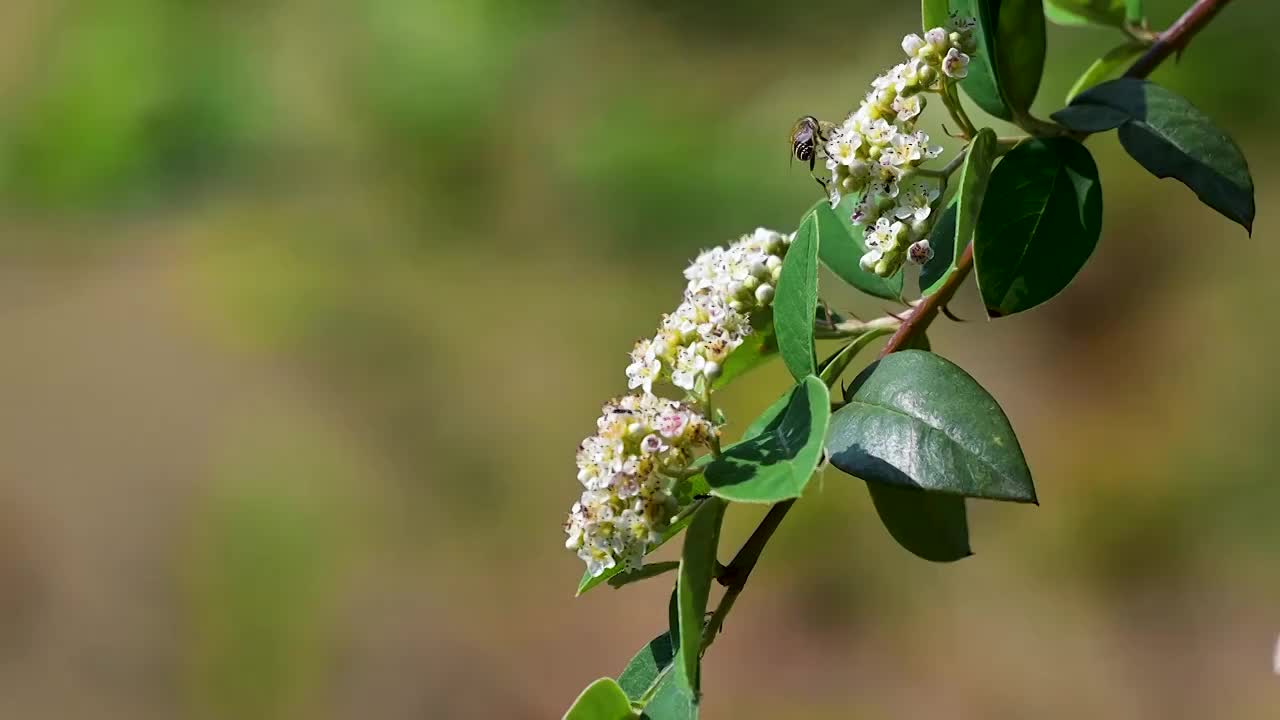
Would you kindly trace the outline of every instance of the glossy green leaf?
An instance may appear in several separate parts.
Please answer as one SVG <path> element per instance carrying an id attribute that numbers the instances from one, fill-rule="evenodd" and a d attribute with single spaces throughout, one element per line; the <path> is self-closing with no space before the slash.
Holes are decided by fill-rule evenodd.
<path id="1" fill-rule="evenodd" d="M 955 269 L 955 242 L 958 195 L 955 195 L 951 200 L 930 232 L 930 245 L 934 252 L 933 256 L 923 266 L 918 280 L 921 294 L 927 296 L 936 292 Z"/>
<path id="2" fill-rule="evenodd" d="M 962 170 L 958 200 L 955 238 L 953 242 L 954 254 L 958 257 L 972 239 L 984 200 L 997 151 L 996 134 L 989 128 L 982 128 L 970 143 Z"/>
<path id="3" fill-rule="evenodd" d="M 1125 19 L 1125 8 L 1126 0 L 1044 0 L 1044 12 L 1046 19 L 1056 24 L 1067 26 L 1080 26 L 1095 25 L 1117 27 L 1122 27 Z"/>
<path id="4" fill-rule="evenodd" d="M 892 537 L 904 548 L 923 559 L 935 562 L 952 562 L 971 555 L 964 498 L 873 482 L 868 482 L 867 486 L 879 518 Z"/>
<path id="5" fill-rule="evenodd" d="M 591 589 L 612 579 L 625 572 L 625 566 L 617 565 L 598 576 L 591 576 L 589 572 L 584 572 L 577 590 L 579 596 Z M 646 555 L 651 553 L 681 532 L 688 525 L 692 518 L 692 512 L 687 511 L 667 528 L 662 532 L 658 541 L 648 548 Z M 691 481 L 692 485 L 700 491 L 709 491 L 709 487 L 703 485 L 698 489 L 698 485 L 706 481 L 700 476 L 695 476 Z"/>
<path id="6" fill-rule="evenodd" d="M 820 364 L 819 371 L 819 377 L 829 388 L 833 387 L 841 375 L 856 356 L 868 345 L 876 339 L 894 332 L 893 328 L 882 328 L 868 331 L 856 337 L 838 350 Z"/>
<path id="7" fill-rule="evenodd" d="M 1132 78 L 1121 78 L 1101 84 L 1078 95 L 1068 107 L 1054 114 L 1053 119 L 1069 128 L 1089 132 L 1096 127 L 1105 130 L 1103 119 L 1110 118 L 1119 129 L 1119 139 L 1126 151 L 1156 177 L 1177 179 L 1193 190 L 1202 202 L 1251 231 L 1255 213 L 1254 189 L 1247 162 L 1237 145 L 1204 114 L 1176 93 L 1148 81 Z"/>
<path id="8" fill-rule="evenodd" d="M 773 503 L 800 496 L 818 465 L 830 414 L 830 399 L 828 387 L 816 376 L 807 376 L 787 393 L 785 406 L 776 402 L 749 428 L 744 440 L 724 449 L 721 457 L 706 465 L 705 474 L 713 495 L 736 502 Z"/>
<path id="9" fill-rule="evenodd" d="M 949 0 L 922 0 L 922 32 L 926 32 L 931 28 L 943 26 L 947 26 L 949 21 L 950 5 Z"/>
<path id="10" fill-rule="evenodd" d="M 696 720 L 698 713 L 696 694 L 687 684 L 682 673 L 673 671 L 665 674 L 658 684 L 655 692 L 643 710 L 642 718 L 649 720 Z M 678 652 L 676 662 L 681 664 L 683 652 Z"/>
<path id="11" fill-rule="evenodd" d="M 1076 81 L 1067 94 L 1066 100 L 1069 104 L 1075 96 L 1084 91 L 1120 74 L 1135 60 L 1145 52 L 1145 46 L 1136 42 L 1129 42 L 1113 48 L 1104 55 L 1093 62 L 1089 67 Z"/>
<path id="12" fill-rule="evenodd" d="M 974 33 L 977 49 L 970 57 L 967 77 L 960 82 L 960 87 L 981 109 L 994 116 L 1010 121 L 1013 116 L 1000 90 L 1000 84 L 997 76 L 996 53 L 996 44 L 998 36 L 998 6 L 994 0 L 951 0 L 950 7 L 957 16 L 974 18 L 976 22 Z"/>
<path id="13" fill-rule="evenodd" d="M 817 307 L 817 260 L 819 248 L 818 220 L 815 212 L 811 211 L 804 216 L 783 262 L 773 305 L 775 329 L 780 353 L 788 369 L 797 380 L 813 373 L 815 369 L 814 346 L 814 320 Z"/>
<path id="14" fill-rule="evenodd" d="M 628 698 L 616 681 L 611 678 L 601 678 L 585 688 L 564 716 L 564 720 L 627 720 L 637 716 L 632 709 Z"/>
<path id="15" fill-rule="evenodd" d="M 832 210 L 828 201 L 819 201 L 812 210 L 818 218 L 820 236 L 819 255 L 822 262 L 837 276 L 860 291 L 879 298 L 895 300 L 902 296 L 904 273 L 900 270 L 888 279 L 861 268 L 860 260 L 867 251 L 865 244 L 865 226 L 852 222 L 852 213 L 862 193 L 845 194 L 836 209 Z"/>
<path id="16" fill-rule="evenodd" d="M 618 683 L 631 701 L 639 701 L 657 682 L 661 681 L 675 659 L 679 648 L 678 634 L 674 636 L 668 631 L 656 637 L 637 653 L 618 677 Z"/>
<path id="17" fill-rule="evenodd" d="M 920 283 L 922 295 L 931 295 L 941 287 L 954 269 L 954 259 L 960 256 L 973 237 L 996 155 L 997 145 L 995 133 L 989 128 L 982 128 L 969 144 L 959 182 L 959 190 L 954 199 L 955 207 L 954 213 L 940 219 L 930 237 L 930 246 L 934 248 L 935 255 L 922 271 Z M 951 228 L 949 235 L 938 233 L 938 225 L 944 231 Z"/>
<path id="18" fill-rule="evenodd" d="M 680 563 L 677 585 L 677 597 L 680 644 L 681 648 L 692 648 L 693 652 L 681 653 L 681 671 L 696 700 L 699 684 L 699 655 L 703 622 L 707 607 L 711 584 L 717 568 L 717 550 L 721 525 L 726 504 L 715 497 L 704 502 L 695 513 L 687 531 Z"/>
<path id="19" fill-rule="evenodd" d="M 778 351 L 777 337 L 773 327 L 772 308 L 765 309 L 753 311 L 750 318 L 753 332 L 745 338 L 743 343 L 729 354 L 723 363 L 720 374 L 713 382 L 712 387 L 714 391 L 727 386 L 735 379 L 767 363 L 777 357 Z"/>
<path id="20" fill-rule="evenodd" d="M 1067 137 L 1026 141 L 1009 152 L 992 173 L 974 241 L 974 259 L 978 284 L 989 316 L 996 317 L 1024 311 L 1045 302 L 1066 287 L 1086 262 L 1096 246 L 1101 229 L 1102 197 L 1096 166 L 1087 148 Z"/>
<path id="21" fill-rule="evenodd" d="M 973 18 L 978 22 L 974 33 L 979 50 L 971 57 L 967 77 L 959 83 L 964 92 L 986 112 L 1006 120 L 1013 120 L 1026 114 L 1037 92 L 1043 71 L 1046 51 L 1045 17 L 1042 3 L 1032 0 L 951 0 L 950 8 L 956 15 Z"/>
<path id="22" fill-rule="evenodd" d="M 1036 96 L 1042 79 L 1047 51 L 1046 26 L 1042 3 L 1035 0 L 996 0 L 993 4 L 998 6 L 998 24 L 999 32 L 996 44 L 997 73 L 1005 102 L 1013 113 L 1014 119 L 1026 115 Z"/>
<path id="23" fill-rule="evenodd" d="M 678 561 L 663 561 L 655 563 L 647 563 L 637 570 L 618 573 L 608 579 L 608 584 L 615 589 L 637 582 L 664 574 L 671 571 L 678 569 Z"/>
<path id="24" fill-rule="evenodd" d="M 920 350 L 905 350 L 888 355 L 863 371 L 853 383 L 849 403 L 833 414 L 826 444 L 833 466 L 866 481 L 962 496 L 1035 503 L 1033 481 L 1011 426 L 997 403 L 975 380 L 957 366 L 935 354 Z"/>

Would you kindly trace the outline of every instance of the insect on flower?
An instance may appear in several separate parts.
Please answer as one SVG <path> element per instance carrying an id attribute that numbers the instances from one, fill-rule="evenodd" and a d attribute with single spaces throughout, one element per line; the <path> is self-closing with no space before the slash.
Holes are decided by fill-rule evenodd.
<path id="1" fill-rule="evenodd" d="M 792 161 L 797 159 L 803 162 L 808 162 L 811 174 L 815 167 L 818 149 L 818 143 L 826 141 L 821 122 L 814 116 L 804 116 L 793 125 L 790 134 L 790 140 L 792 147 Z M 813 177 L 825 190 L 826 184 L 824 180 L 815 176 Z"/>

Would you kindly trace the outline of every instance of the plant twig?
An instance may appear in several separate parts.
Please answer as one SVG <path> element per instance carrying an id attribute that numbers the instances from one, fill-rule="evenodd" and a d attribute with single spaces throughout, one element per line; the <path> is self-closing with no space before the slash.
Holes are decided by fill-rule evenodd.
<path id="1" fill-rule="evenodd" d="M 1228 4 L 1231 0 L 1197 0 L 1176 22 L 1163 32 L 1159 33 L 1150 48 L 1126 71 L 1125 76 L 1133 78 L 1145 78 L 1171 55 L 1184 49 L 1193 37 L 1219 12 Z"/>
<path id="2" fill-rule="evenodd" d="M 895 329 L 902 321 L 902 317 L 892 314 L 866 321 L 850 320 L 838 322 L 821 319 L 815 319 L 814 325 L 815 339 L 833 339 L 859 336 L 870 331 Z M 908 307 L 914 307 L 919 301 L 908 303 Z"/>
<path id="3" fill-rule="evenodd" d="M 702 644 L 704 651 L 711 644 L 744 587 L 763 549 L 795 501 L 789 500 L 774 505 L 718 579 L 728 589 L 704 629 Z M 880 357 L 905 348 L 928 327 L 966 279 L 973 266 L 973 247 L 971 242 L 956 261 L 956 267 L 938 291 L 915 304 L 880 353 Z M 1144 78 L 1172 54 L 1185 48 L 1190 39 L 1210 21 L 1230 0 L 1197 0 L 1184 15 L 1159 37 L 1147 52 L 1134 63 L 1126 73 L 1127 77 Z"/>
<path id="4" fill-rule="evenodd" d="M 717 577 L 717 582 L 726 587 L 726 591 L 713 614 L 704 627 L 702 642 L 703 652 L 712 643 L 720 630 L 737 597 L 742 591 L 764 548 L 796 500 L 788 500 L 773 505 L 757 527 L 732 560 Z"/>

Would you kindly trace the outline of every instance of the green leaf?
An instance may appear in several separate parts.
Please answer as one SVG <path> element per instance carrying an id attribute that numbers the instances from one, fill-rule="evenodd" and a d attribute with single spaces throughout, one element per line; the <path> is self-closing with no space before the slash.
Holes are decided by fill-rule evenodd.
<path id="1" fill-rule="evenodd" d="M 1067 108 L 1053 114 L 1052 118 L 1070 129 L 1091 132 L 1118 126 L 1120 142 L 1127 152 L 1157 178 L 1177 178 L 1195 192 L 1202 202 L 1251 231 L 1255 213 L 1254 187 L 1245 157 L 1236 144 L 1204 114 L 1179 95 L 1151 82 L 1134 78 L 1121 78 L 1101 84 L 1078 95 Z"/>
<path id="2" fill-rule="evenodd" d="M 819 201 L 811 211 L 817 215 L 820 235 L 819 252 L 821 261 L 837 276 L 860 291 L 882 299 L 896 300 L 902 296 L 904 273 L 900 270 L 889 278 L 884 278 L 862 268 L 859 261 L 867 251 L 865 244 L 865 226 L 852 222 L 852 212 L 861 197 L 861 193 L 844 194 L 836 209 L 832 210 L 828 201 Z"/>
<path id="3" fill-rule="evenodd" d="M 819 245 L 818 221 L 815 213 L 811 211 L 804 216 L 783 262 L 773 305 L 775 328 L 780 353 L 788 369 L 797 380 L 813 373 L 815 369 L 814 346 L 814 321 L 817 305 L 817 260 Z"/>
<path id="4" fill-rule="evenodd" d="M 957 211 L 956 232 L 953 244 L 955 256 L 959 256 L 972 239 L 986 192 L 996 155 L 997 146 L 995 132 L 989 128 L 982 128 L 969 145 L 962 171 Z"/>
<path id="5" fill-rule="evenodd" d="M 608 579 L 608 584 L 615 589 L 637 582 L 664 574 L 670 571 L 678 569 L 678 561 L 663 561 L 655 563 L 647 563 L 637 570 L 618 573 Z"/>
<path id="6" fill-rule="evenodd" d="M 1044 12 L 1047 19 L 1056 24 L 1067 26 L 1080 26 L 1095 25 L 1117 27 L 1123 27 L 1125 18 L 1125 8 L 1126 0 L 1044 0 Z"/>
<path id="7" fill-rule="evenodd" d="M 598 576 L 591 576 L 589 572 L 584 572 L 577 590 L 579 596 L 591 589 L 610 580 L 616 576 L 624 573 L 626 566 L 619 564 Z M 661 533 L 659 540 L 648 548 L 646 555 L 651 553 L 681 532 L 690 523 L 693 512 L 688 511 Z M 700 474 L 690 480 L 696 489 L 699 483 L 706 483 Z"/>
<path id="8" fill-rule="evenodd" d="M 976 104 L 990 114 L 1005 120 L 1014 120 L 1026 114 L 1037 92 L 1044 67 L 1046 43 L 1044 12 L 1042 3 L 1028 0 L 951 0 L 950 7 L 955 14 L 974 18 L 977 22 L 975 34 L 978 50 L 971 58 L 967 77 L 959 84 Z"/>
<path id="9" fill-rule="evenodd" d="M 955 15 L 974 18 L 976 22 L 974 33 L 977 51 L 970 55 L 967 77 L 960 82 L 960 86 L 973 101 L 986 112 L 1002 119 L 1011 120 L 1012 114 L 1000 90 L 995 59 L 998 34 L 998 11 L 995 0 L 951 0 L 950 5 Z"/>
<path id="10" fill-rule="evenodd" d="M 952 562 L 971 555 L 964 498 L 872 482 L 866 484 L 879 518 L 892 537 L 904 548 L 923 559 L 935 562 Z"/>
<path id="11" fill-rule="evenodd" d="M 832 465 L 865 481 L 963 496 L 1022 502 L 1036 502 L 1032 479 L 1011 426 L 997 403 L 976 381 L 956 365 L 932 353 L 919 350 L 905 350 L 888 355 L 863 371 L 853 383 L 849 403 L 833 414 L 827 440 Z"/>
<path id="12" fill-rule="evenodd" d="M 930 245 L 935 248 L 935 255 L 922 271 L 920 283 L 922 295 L 931 295 L 940 288 L 954 269 L 954 259 L 960 256 L 973 237 L 996 155 L 997 146 L 995 133 L 989 128 L 982 128 L 969 144 L 961 174 L 960 189 L 955 198 L 955 213 L 950 217 L 943 216 L 938 223 L 943 229 L 952 228 L 951 237 L 937 233 L 937 226 L 931 236 Z M 933 262 L 940 253 L 946 261 Z M 938 246 L 934 246 L 934 237 L 938 239 Z"/>
<path id="13" fill-rule="evenodd" d="M 1113 48 L 1104 55 L 1092 63 L 1089 67 L 1076 81 L 1067 94 L 1066 100 L 1069 104 L 1075 96 L 1084 91 L 1119 74 L 1138 57 L 1145 52 L 1145 46 L 1136 42 L 1129 42 Z"/>
<path id="14" fill-rule="evenodd" d="M 716 552 L 726 503 L 716 498 L 710 498 L 695 513 L 687 531 L 679 569 L 677 586 L 680 647 L 694 650 L 681 655 L 681 671 L 696 700 L 699 684 L 699 655 L 701 647 L 701 636 L 711 585 L 717 566 Z"/>
<path id="15" fill-rule="evenodd" d="M 572 706 L 564 715 L 564 720 L 625 720 L 636 717 L 628 698 L 616 681 L 611 678 L 600 678 L 584 689 Z"/>
<path id="16" fill-rule="evenodd" d="M 1026 141 L 1007 154 L 991 175 L 974 242 L 974 258 L 978 284 L 989 316 L 996 317 L 1024 311 L 1045 302 L 1066 287 L 1086 262 L 1096 246 L 1101 229 L 1102 199 L 1096 166 L 1087 148 L 1067 137 Z"/>
<path id="17" fill-rule="evenodd" d="M 955 243 L 958 194 L 951 200 L 930 232 L 930 245 L 935 254 L 923 266 L 918 280 L 921 294 L 925 296 L 935 293 L 945 282 L 947 278 L 955 269 Z"/>
<path id="18" fill-rule="evenodd" d="M 868 331 L 850 341 L 822 363 L 819 369 L 819 378 L 828 388 L 832 387 L 859 352 L 876 339 L 894 332 L 893 328 L 882 328 Z"/>
<path id="19" fill-rule="evenodd" d="M 948 25 L 950 20 L 949 14 L 950 10 L 950 0 L 922 0 L 922 31 L 926 32 L 935 27 L 944 27 Z"/>
<path id="20" fill-rule="evenodd" d="M 678 634 L 674 636 L 668 631 L 656 637 L 637 653 L 618 677 L 618 683 L 631 701 L 639 701 L 655 684 L 663 679 L 663 675 L 671 666 L 676 657 L 679 647 Z"/>
<path id="21" fill-rule="evenodd" d="M 696 696 L 693 690 L 688 686 L 682 673 L 678 672 L 668 672 L 660 681 L 654 694 L 644 709 L 642 717 L 648 720 L 696 720 L 698 713 Z M 679 652 L 676 659 L 677 663 L 684 662 L 680 659 L 684 652 Z"/>
<path id="22" fill-rule="evenodd" d="M 721 457 L 710 462 L 704 471 L 713 495 L 736 502 L 773 503 L 800 496 L 818 465 L 830 414 L 830 397 L 826 383 L 814 376 L 808 376 L 791 389 L 785 397 L 786 403 L 776 402 L 749 428 L 744 440 L 724 449 Z"/>
<path id="23" fill-rule="evenodd" d="M 750 317 L 753 333 L 745 338 L 744 342 L 727 356 L 722 366 L 720 375 L 712 382 L 712 390 L 719 390 L 737 378 L 765 364 L 778 355 L 778 346 L 776 334 L 773 327 L 772 308 L 765 308 L 752 312 Z"/>
<path id="24" fill-rule="evenodd" d="M 1015 119 L 1026 115 L 1036 96 L 1043 74 L 1046 55 L 1046 26 L 1042 3 L 1034 0 L 995 0 L 994 5 L 998 6 L 998 34 L 996 46 L 997 73 L 1004 99 Z"/>

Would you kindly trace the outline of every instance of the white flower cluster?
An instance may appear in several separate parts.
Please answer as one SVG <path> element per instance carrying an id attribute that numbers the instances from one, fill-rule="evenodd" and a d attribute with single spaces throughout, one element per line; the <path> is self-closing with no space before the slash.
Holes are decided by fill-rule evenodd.
<path id="1" fill-rule="evenodd" d="M 953 20 L 953 29 L 933 28 L 922 37 L 912 34 L 903 38 L 902 47 L 909 58 L 874 80 L 862 105 L 831 133 L 823 149 L 833 178 L 829 186 L 833 208 L 845 193 L 863 193 L 851 216 L 853 221 L 866 227 L 867 254 L 860 260 L 863 268 L 886 277 L 896 272 L 908 255 L 915 262 L 925 262 L 931 254 L 926 238 L 931 225 L 932 206 L 940 192 L 933 184 L 911 179 L 917 166 L 940 155 L 942 148 L 930 145 L 930 136 L 914 127 L 926 104 L 925 92 L 949 92 L 948 84 L 966 77 L 969 56 L 975 49 L 972 20 Z"/>
<path id="2" fill-rule="evenodd" d="M 585 489 L 565 523 L 566 547 L 576 551 L 594 577 L 620 563 L 629 568 L 639 568 L 648 545 L 657 541 L 679 508 L 674 494 L 675 486 L 693 459 L 695 448 L 706 445 L 717 431 L 703 416 L 683 404 L 649 394 L 625 396 L 605 405 L 597 424 L 598 432 L 581 443 L 577 454 L 578 478 Z"/>
<path id="3" fill-rule="evenodd" d="M 653 395 L 653 384 L 664 379 L 699 401 L 704 400 L 726 357 L 751 334 L 750 312 L 771 305 L 782 262 L 794 237 L 761 228 L 729 245 L 702 252 L 684 272 L 687 282 L 683 301 L 674 312 L 665 315 L 656 336 L 636 343 L 627 372 L 630 388 L 643 391 L 606 404 L 597 425 L 597 433 L 583 441 L 577 455 L 578 477 L 585 489 L 566 520 L 566 547 L 576 551 L 594 577 L 618 565 L 638 569 L 649 544 L 656 542 L 680 508 L 676 495 L 698 448 L 718 441 L 718 428 L 702 414 L 685 404 Z"/>
<path id="4" fill-rule="evenodd" d="M 724 360 L 753 331 L 748 318 L 751 311 L 771 304 L 784 257 L 793 237 L 762 228 L 725 247 L 717 247 L 703 252 L 684 272 L 688 281 L 683 301 L 675 311 L 665 316 L 656 337 L 639 341 L 631 352 L 631 362 L 626 371 L 629 387 L 651 393 L 655 381 L 669 379 L 673 385 L 695 394 L 709 392 L 708 382 L 718 376 Z"/>

